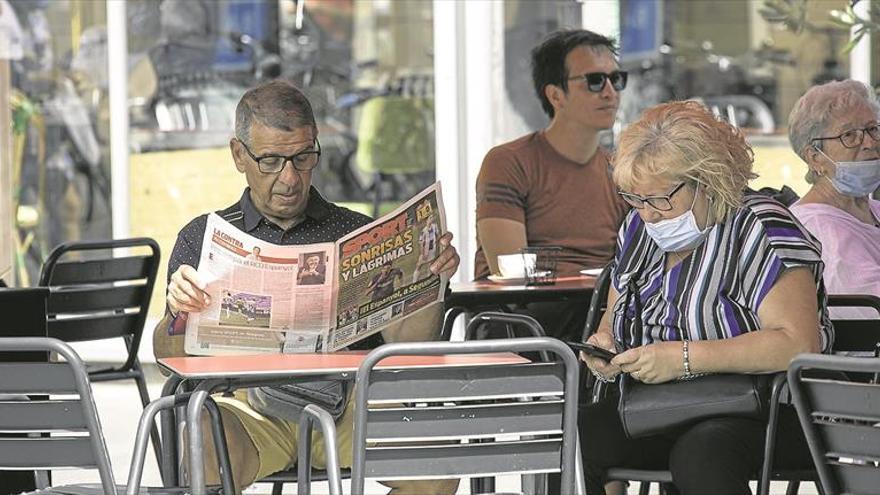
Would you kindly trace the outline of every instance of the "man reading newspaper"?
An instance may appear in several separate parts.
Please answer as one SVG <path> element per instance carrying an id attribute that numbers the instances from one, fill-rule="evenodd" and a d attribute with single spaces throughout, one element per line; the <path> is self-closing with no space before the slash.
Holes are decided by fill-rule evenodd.
<path id="1" fill-rule="evenodd" d="M 332 242 L 369 223 L 368 217 L 327 202 L 310 183 L 312 170 L 319 165 L 320 152 L 316 124 L 310 103 L 296 87 L 286 82 L 272 81 L 250 90 L 243 95 L 236 109 L 235 136 L 229 144 L 237 170 L 245 175 L 248 186 L 237 203 L 216 213 L 252 237 L 278 245 L 295 245 Z M 252 407 L 246 391 L 238 391 L 234 397 L 216 397 L 225 427 L 235 482 L 241 487 L 295 464 L 297 455 L 297 426 L 295 422 L 260 413 Z M 185 321 L 189 314 L 202 311 L 210 305 L 206 277 L 197 271 L 207 222 L 207 214 L 194 219 L 181 230 L 170 258 L 166 315 L 154 331 L 154 349 L 157 357 L 183 356 Z M 455 493 L 458 480 L 424 480 L 407 482 L 387 482 L 393 493 L 433 494 Z M 452 275 L 458 267 L 460 257 L 450 243 L 453 235 L 446 233 L 439 240 L 441 250 L 430 267 L 431 273 Z M 337 421 L 340 465 L 351 466 L 351 433 L 353 417 L 350 403 Z M 430 338 L 426 332 L 438 329 L 408 321 L 407 327 L 383 331 L 382 337 L 391 340 L 426 340 Z M 210 484 L 220 482 L 208 423 L 205 419 L 206 479 Z M 324 461 L 322 442 L 313 442 L 312 459 L 319 465 Z M 416 315 L 436 325 L 440 319 L 427 309 Z M 358 344 L 375 347 L 382 339 L 368 339 Z"/>

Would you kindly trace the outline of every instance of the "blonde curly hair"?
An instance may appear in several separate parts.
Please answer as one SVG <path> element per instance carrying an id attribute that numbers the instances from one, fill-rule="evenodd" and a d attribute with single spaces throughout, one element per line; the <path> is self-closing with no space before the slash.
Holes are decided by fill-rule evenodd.
<path id="1" fill-rule="evenodd" d="M 695 101 L 676 101 L 658 105 L 645 111 L 640 118 L 622 132 L 612 163 L 614 181 L 622 190 L 631 190 L 636 184 L 647 184 L 657 180 L 684 181 L 703 186 L 709 200 L 713 223 L 721 222 L 731 210 L 741 206 L 743 193 L 749 181 L 757 177 L 753 172 L 754 153 L 739 130 L 711 113 L 704 105 Z"/>

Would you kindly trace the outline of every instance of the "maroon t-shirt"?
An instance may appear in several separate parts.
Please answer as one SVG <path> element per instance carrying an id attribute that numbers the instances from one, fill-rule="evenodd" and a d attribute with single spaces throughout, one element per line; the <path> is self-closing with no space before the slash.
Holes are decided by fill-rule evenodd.
<path id="1" fill-rule="evenodd" d="M 528 246 L 561 246 L 562 250 L 556 268 L 560 275 L 574 275 L 581 269 L 600 267 L 608 263 L 613 257 L 618 228 L 629 207 L 616 195 L 616 187 L 611 180 L 608 153 L 600 149 L 588 163 L 578 163 L 563 156 L 550 145 L 543 133 L 539 131 L 493 148 L 485 157 L 476 183 L 477 205 L 476 216 L 478 221 L 487 218 L 503 218 L 523 223 L 526 228 Z M 490 274 L 478 234 L 478 246 L 475 262 L 475 278 L 483 278 Z"/>

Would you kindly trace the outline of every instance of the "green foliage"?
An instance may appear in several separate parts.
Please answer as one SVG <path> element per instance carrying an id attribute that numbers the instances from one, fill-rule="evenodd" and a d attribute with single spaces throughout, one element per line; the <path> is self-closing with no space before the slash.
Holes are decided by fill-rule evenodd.
<path id="1" fill-rule="evenodd" d="M 30 100 L 26 98 L 22 98 L 12 102 L 12 127 L 13 135 L 21 135 L 26 131 L 28 123 L 32 116 L 38 112 L 37 106 Z"/>
<path id="2" fill-rule="evenodd" d="M 829 12 L 828 24 L 824 26 L 810 22 L 806 19 L 808 0 L 765 0 L 763 6 L 758 12 L 768 23 L 780 25 L 793 32 L 798 34 L 804 31 L 821 31 L 836 30 L 850 32 L 850 39 L 843 49 L 843 53 L 849 53 L 861 40 L 867 34 L 873 32 L 880 32 L 880 23 L 870 19 L 880 19 L 880 5 L 874 3 L 869 18 L 863 18 L 856 13 L 854 8 L 861 0 L 850 0 L 850 4 L 844 9 L 834 9 Z"/>

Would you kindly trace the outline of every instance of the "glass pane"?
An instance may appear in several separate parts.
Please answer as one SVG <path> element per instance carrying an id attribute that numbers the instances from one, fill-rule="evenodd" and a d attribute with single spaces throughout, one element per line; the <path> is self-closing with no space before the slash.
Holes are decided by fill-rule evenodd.
<path id="1" fill-rule="evenodd" d="M 832 24 L 829 11 L 847 7 L 847 0 L 818 0 L 806 2 L 766 2 L 759 0 L 740 2 L 695 2 L 676 0 L 620 0 L 622 63 L 630 72 L 630 84 L 623 93 L 619 118 L 624 125 L 636 119 L 643 109 L 664 101 L 695 98 L 701 99 L 717 114 L 743 129 L 754 148 L 756 156 L 756 171 L 761 177 L 752 183 L 753 187 L 790 185 L 801 195 L 809 188 L 803 178 L 807 167 L 790 149 L 786 133 L 787 117 L 794 103 L 811 85 L 849 76 L 849 55 L 842 52 L 849 36 L 848 31 Z M 788 24 L 769 21 L 767 4 L 779 5 Z"/>
<path id="2" fill-rule="evenodd" d="M 246 184 L 235 168 L 229 149 L 236 103 L 248 87 L 278 77 L 293 81 L 307 94 L 315 111 L 323 154 L 312 176 L 312 183 L 330 200 L 369 214 L 387 211 L 434 181 L 433 42 L 432 1 L 272 0 L 132 0 L 127 3 L 129 17 L 131 176 L 131 228 L 133 235 L 148 235 L 158 240 L 164 253 L 170 253 L 179 229 L 196 216 L 237 202 Z M 164 286 L 157 283 L 154 311 L 162 311 Z"/>
<path id="3" fill-rule="evenodd" d="M 12 1 L 12 8 L 22 28 L 23 57 L 11 62 L 13 127 L 13 182 L 16 219 L 16 272 L 20 286 L 36 284 L 42 261 L 52 248 L 65 241 L 111 237 L 109 157 L 109 128 L 107 106 L 106 7 L 105 1 L 53 1 Z"/>
<path id="4" fill-rule="evenodd" d="M 549 119 L 542 109 L 540 102 L 535 92 L 531 74 L 530 51 L 550 33 L 560 29 L 581 27 L 581 4 L 570 0 L 560 0 L 537 2 L 529 0 L 513 0 L 504 2 L 504 58 L 500 61 L 503 65 L 503 80 L 504 89 L 503 100 L 499 102 L 500 112 L 493 128 L 499 131 L 493 142 L 501 143 L 547 126 Z"/>

